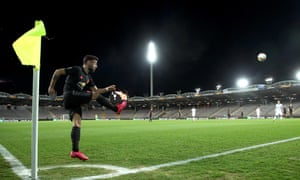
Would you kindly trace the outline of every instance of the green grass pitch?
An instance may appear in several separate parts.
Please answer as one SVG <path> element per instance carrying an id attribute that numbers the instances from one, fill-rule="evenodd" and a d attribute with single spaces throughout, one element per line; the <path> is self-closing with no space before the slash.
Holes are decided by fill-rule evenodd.
<path id="1" fill-rule="evenodd" d="M 155 120 L 151 122 L 144 120 L 86 120 L 82 121 L 80 150 L 84 152 L 90 159 L 84 162 L 77 159 L 70 158 L 69 153 L 71 149 L 70 133 L 71 121 L 39 121 L 38 160 L 38 167 L 56 166 L 58 167 L 50 170 L 38 170 L 39 179 L 67 179 L 112 173 L 111 170 L 99 168 L 86 167 L 87 164 L 101 165 L 112 165 L 132 169 L 162 164 L 199 157 L 251 146 L 292 138 L 300 136 L 300 119 L 284 119 L 280 120 L 264 119 L 251 119 L 247 120 Z M 300 175 L 300 139 L 273 145 L 197 161 L 185 164 L 161 168 L 153 171 L 136 173 L 115 177 L 110 179 L 126 179 L 130 180 L 169 179 L 176 180 L 189 179 L 193 180 L 200 179 L 272 179 L 299 179 Z M 4 147 L 28 168 L 31 168 L 31 121 L 22 122 L 6 122 L 0 123 L 0 144 Z M 20 179 L 13 171 L 9 163 L 0 155 L 0 179 Z M 59 168 L 58 166 L 78 164 L 83 166 L 74 168 Z"/>

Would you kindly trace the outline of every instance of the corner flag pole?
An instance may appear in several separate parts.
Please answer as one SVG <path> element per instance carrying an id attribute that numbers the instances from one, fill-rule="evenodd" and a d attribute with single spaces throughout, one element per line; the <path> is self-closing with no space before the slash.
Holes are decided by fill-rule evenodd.
<path id="1" fill-rule="evenodd" d="M 33 70 L 33 83 L 32 102 L 32 160 L 31 165 L 32 163 L 31 178 L 34 180 L 38 179 L 38 155 L 38 127 L 39 107 L 39 84 L 40 70 L 35 68 Z"/>

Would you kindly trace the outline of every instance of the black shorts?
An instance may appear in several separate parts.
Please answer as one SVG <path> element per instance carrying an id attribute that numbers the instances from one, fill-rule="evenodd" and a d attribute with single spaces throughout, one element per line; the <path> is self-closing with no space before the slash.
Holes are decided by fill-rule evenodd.
<path id="1" fill-rule="evenodd" d="M 64 99 L 63 104 L 64 102 L 64 108 L 68 110 L 69 110 L 70 121 L 71 119 L 71 122 L 74 114 L 75 113 L 76 113 L 80 115 L 81 118 L 82 116 L 82 110 L 81 106 L 85 104 L 88 104 L 91 100 L 92 96 L 92 92 L 88 91 L 82 91 L 84 92 L 78 91 L 74 91 L 70 92 L 64 93 Z"/>

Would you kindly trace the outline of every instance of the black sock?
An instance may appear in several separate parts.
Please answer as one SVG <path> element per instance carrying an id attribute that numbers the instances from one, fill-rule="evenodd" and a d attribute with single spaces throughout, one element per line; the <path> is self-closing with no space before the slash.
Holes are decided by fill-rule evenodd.
<path id="1" fill-rule="evenodd" d="M 78 152 L 79 150 L 80 133 L 80 127 L 73 126 L 72 129 L 71 133 L 72 147 L 72 151 Z"/>
<path id="2" fill-rule="evenodd" d="M 103 105 L 107 107 L 115 112 L 117 112 L 118 109 L 117 106 L 113 105 L 110 101 L 100 94 L 96 100 L 98 103 Z"/>

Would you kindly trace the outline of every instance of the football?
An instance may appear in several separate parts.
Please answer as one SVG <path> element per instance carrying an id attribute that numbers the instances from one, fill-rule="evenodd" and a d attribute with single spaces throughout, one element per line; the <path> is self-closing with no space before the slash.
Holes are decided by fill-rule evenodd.
<path id="1" fill-rule="evenodd" d="M 109 94 L 109 99 L 112 104 L 118 104 L 125 100 L 127 100 L 128 96 L 127 98 L 128 94 L 127 96 L 127 91 L 115 90 L 117 91 L 112 91 L 110 95 Z"/>
<path id="2" fill-rule="evenodd" d="M 267 58 L 267 57 L 266 53 L 260 52 L 262 53 L 258 53 L 257 58 L 258 61 L 261 62 L 265 61 Z"/>

